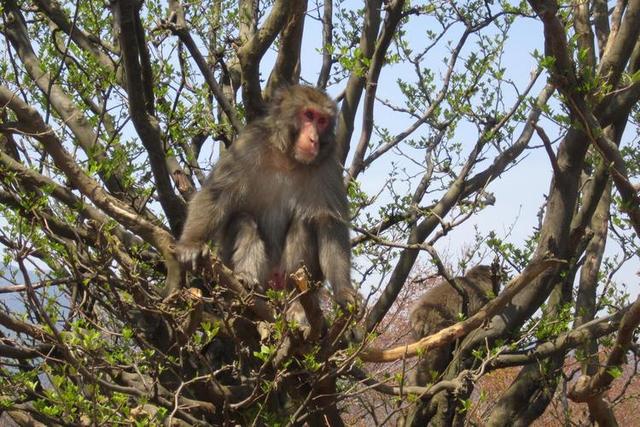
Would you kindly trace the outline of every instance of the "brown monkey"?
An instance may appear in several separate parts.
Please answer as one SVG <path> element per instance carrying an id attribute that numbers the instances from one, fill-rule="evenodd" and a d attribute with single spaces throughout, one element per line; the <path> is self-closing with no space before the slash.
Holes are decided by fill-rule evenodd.
<path id="1" fill-rule="evenodd" d="M 459 313 L 463 311 L 463 300 L 459 293 L 446 280 L 442 280 L 426 292 L 412 309 L 410 319 L 413 335 L 416 340 L 432 334 L 457 322 Z M 465 276 L 455 278 L 456 282 L 466 291 L 468 303 L 466 316 L 471 316 L 478 312 L 491 298 L 491 294 L 496 295 L 499 291 L 500 268 L 496 263 L 494 266 L 480 265 L 469 270 Z M 455 344 L 451 344 L 445 347 L 429 350 L 419 361 L 414 374 L 413 383 L 420 386 L 424 386 L 435 381 L 439 374 L 443 373 L 452 359 Z M 440 404 L 447 405 L 448 400 L 437 397 L 429 403 L 419 402 L 412 408 L 404 422 L 404 426 L 418 426 L 427 425 L 431 420 L 436 425 L 445 424 L 431 419 Z M 445 405 L 446 411 L 452 409 Z"/>
<path id="2" fill-rule="evenodd" d="M 414 337 L 416 340 L 432 334 L 457 322 L 459 314 L 463 311 L 461 295 L 445 279 L 435 285 L 425 293 L 414 307 L 410 315 L 410 321 Z M 495 296 L 499 290 L 499 280 L 492 266 L 484 265 L 479 265 L 469 270 L 465 276 L 455 278 L 456 282 L 466 291 L 468 301 L 467 316 L 472 316 L 490 300 L 492 294 Z M 421 358 L 416 371 L 415 384 L 424 385 L 434 380 L 434 376 L 443 372 L 451 360 L 452 350 L 452 345 L 442 348 L 431 350 Z"/>
<path id="3" fill-rule="evenodd" d="M 311 87 L 296 85 L 279 90 L 270 104 L 265 116 L 247 125 L 239 137 L 223 155 L 201 189 L 190 202 L 187 219 L 176 249 L 179 262 L 193 267 L 207 251 L 206 242 L 213 238 L 220 246 L 221 258 L 249 285 L 283 287 L 287 276 L 304 264 L 313 280 L 331 282 L 335 301 L 343 307 L 357 302 L 357 294 L 350 282 L 350 251 L 347 196 L 342 179 L 342 169 L 337 157 L 334 134 L 336 105 L 327 95 Z"/>

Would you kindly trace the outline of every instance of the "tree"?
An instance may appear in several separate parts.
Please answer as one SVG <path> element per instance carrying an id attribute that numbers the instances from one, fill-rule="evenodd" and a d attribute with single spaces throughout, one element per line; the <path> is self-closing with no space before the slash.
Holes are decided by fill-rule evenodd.
<path id="1" fill-rule="evenodd" d="M 455 2 L 366 1 L 155 1 L 67 2 L 56 0 L 2 0 L 0 94 L 0 208 L 4 217 L 0 238 L 4 253 L 0 305 L 0 419 L 20 425 L 158 424 L 175 425 L 336 425 L 366 418 L 377 425 L 405 420 L 406 424 L 460 425 L 476 421 L 492 425 L 529 425 L 552 403 L 565 399 L 588 406 L 590 419 L 600 425 L 616 425 L 616 413 L 607 391 L 621 374 L 635 379 L 626 357 L 636 355 L 640 300 L 631 303 L 622 283 L 638 265 L 640 217 L 637 123 L 640 94 L 640 0 L 609 4 L 603 1 Z M 171 250 L 185 217 L 186 205 L 223 149 L 231 144 L 245 123 L 259 117 L 267 100 L 279 86 L 302 81 L 328 91 L 340 102 L 336 137 L 342 154 L 352 210 L 353 276 L 368 304 L 364 318 L 341 312 L 327 301 L 323 309 L 329 328 L 318 340 L 303 340 L 280 313 L 295 296 L 273 291 L 264 296 L 252 294 L 215 258 L 202 271 L 185 276 Z M 461 310 L 459 323 L 409 345 L 404 315 L 415 289 L 426 289 L 436 272 L 456 287 L 455 274 L 494 257 L 509 271 L 505 289 L 474 316 Z M 549 177 L 542 204 L 526 235 L 512 236 L 499 225 L 517 223 L 518 211 L 504 203 L 521 196 L 505 189 L 517 171 L 535 170 L 535 181 L 516 184 L 527 192 Z M 429 384 L 409 384 L 416 357 L 456 341 L 452 363 Z M 517 366 L 512 381 L 490 405 L 483 402 L 482 377 Z M 525 52 L 533 67 L 530 77 L 509 57 L 523 49 L 522 29 L 527 30 Z M 445 237 L 458 246 L 456 258 L 445 252 Z M 352 329 L 369 333 L 361 340 L 353 339 Z M 630 398 L 624 386 L 615 399 Z M 481 417 L 473 409 L 485 404 Z"/>

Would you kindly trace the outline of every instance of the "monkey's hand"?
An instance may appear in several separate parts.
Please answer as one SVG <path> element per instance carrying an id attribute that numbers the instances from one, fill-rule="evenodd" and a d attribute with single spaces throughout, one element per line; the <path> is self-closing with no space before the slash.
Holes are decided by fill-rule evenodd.
<path id="1" fill-rule="evenodd" d="M 177 243 L 175 250 L 176 257 L 181 264 L 191 270 L 196 270 L 199 263 L 209 255 L 209 249 L 207 245 L 201 242 L 183 242 L 181 241 Z"/>
<path id="2" fill-rule="evenodd" d="M 344 286 L 334 290 L 334 297 L 336 302 L 345 313 L 354 313 L 359 319 L 364 309 L 364 302 L 362 297 L 355 289 L 350 286 Z"/>
<path id="3" fill-rule="evenodd" d="M 352 343 L 361 343 L 364 339 L 366 335 L 366 330 L 358 323 L 364 314 L 365 304 L 364 300 L 360 294 L 353 288 L 349 286 L 340 288 L 334 291 L 334 297 L 336 302 L 350 319 L 348 328 L 343 336 L 346 341 Z"/>

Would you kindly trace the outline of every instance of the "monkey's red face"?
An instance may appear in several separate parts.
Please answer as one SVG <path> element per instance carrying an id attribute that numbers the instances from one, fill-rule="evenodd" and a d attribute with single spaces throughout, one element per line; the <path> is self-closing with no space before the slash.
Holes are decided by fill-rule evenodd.
<path id="1" fill-rule="evenodd" d="M 304 108 L 300 111 L 298 119 L 300 124 L 300 130 L 294 147 L 296 160 L 306 164 L 312 163 L 318 155 L 323 134 L 326 132 L 330 121 L 329 116 L 313 108 Z"/>

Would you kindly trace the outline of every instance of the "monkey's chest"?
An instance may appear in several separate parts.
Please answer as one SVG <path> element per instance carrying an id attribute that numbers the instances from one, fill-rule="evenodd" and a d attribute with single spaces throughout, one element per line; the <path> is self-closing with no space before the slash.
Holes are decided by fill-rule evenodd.
<path id="1" fill-rule="evenodd" d="M 288 228 L 294 216 L 294 209 L 293 209 L 285 204 L 274 204 L 274 205 L 261 210 L 258 215 L 258 226 L 265 239 L 270 243 L 278 244 L 285 240 Z"/>
<path id="2" fill-rule="evenodd" d="M 302 201 L 299 189 L 293 187 L 288 179 L 282 178 L 270 180 L 268 183 L 263 183 L 264 193 L 267 197 L 261 197 L 251 201 L 251 212 L 257 222 L 260 234 L 265 241 L 267 248 L 270 248 L 270 257 L 273 259 L 279 259 L 285 243 L 288 230 L 292 221 L 296 218 L 300 218 L 300 205 Z"/>

